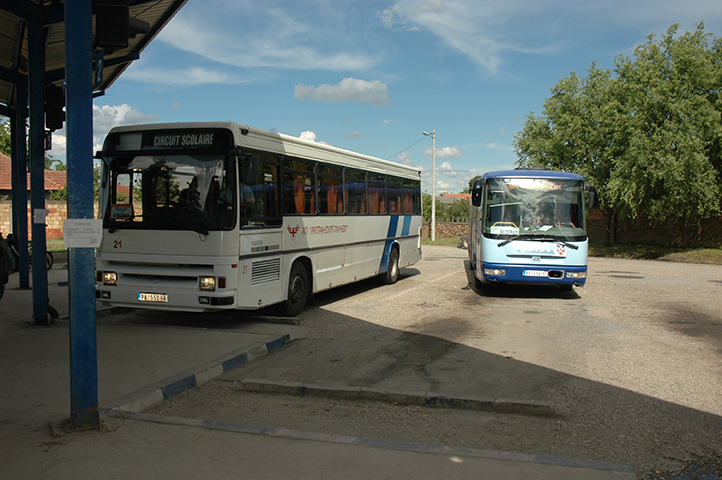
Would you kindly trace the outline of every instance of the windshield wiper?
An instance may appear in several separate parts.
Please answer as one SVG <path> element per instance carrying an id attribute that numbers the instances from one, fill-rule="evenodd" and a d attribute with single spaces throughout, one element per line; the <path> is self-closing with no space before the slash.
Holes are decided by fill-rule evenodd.
<path id="1" fill-rule="evenodd" d="M 517 235 L 509 238 L 497 244 L 498 248 L 504 246 L 513 241 L 521 239 L 527 239 L 536 241 L 547 242 L 554 242 L 561 243 L 570 248 L 575 250 L 579 248 L 578 245 L 573 244 L 569 243 L 562 239 L 551 235 L 543 234 L 529 234 L 525 235 Z"/>
<path id="2" fill-rule="evenodd" d="M 133 221 L 132 217 L 119 222 L 117 221 L 114 222 L 113 226 L 109 228 L 108 232 L 112 234 L 113 233 L 119 228 L 121 228 L 126 224 Z"/>
<path id="3" fill-rule="evenodd" d="M 206 236 L 209 235 L 209 231 L 206 229 L 202 227 L 193 225 L 189 225 L 189 228 L 194 231 L 198 233 Z"/>

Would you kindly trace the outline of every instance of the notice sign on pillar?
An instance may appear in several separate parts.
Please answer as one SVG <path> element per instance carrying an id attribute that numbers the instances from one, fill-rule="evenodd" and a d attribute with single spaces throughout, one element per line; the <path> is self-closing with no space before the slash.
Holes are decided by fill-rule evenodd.
<path id="1" fill-rule="evenodd" d="M 63 232 L 65 248 L 95 248 L 99 247 L 102 239 L 102 220 L 98 219 L 66 219 L 63 224 Z"/>
<path id="2" fill-rule="evenodd" d="M 33 223 L 36 224 L 45 224 L 46 218 L 50 212 L 49 210 L 45 209 L 34 209 L 33 212 Z"/>

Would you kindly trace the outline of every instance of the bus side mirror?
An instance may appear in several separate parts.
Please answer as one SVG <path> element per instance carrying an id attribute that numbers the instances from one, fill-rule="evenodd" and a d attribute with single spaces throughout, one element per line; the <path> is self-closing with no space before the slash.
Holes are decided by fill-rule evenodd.
<path id="1" fill-rule="evenodd" d="M 476 207 L 481 206 L 481 201 L 482 183 L 481 178 L 474 181 L 472 188 L 471 197 L 472 205 Z"/>
<path id="2" fill-rule="evenodd" d="M 599 205 L 598 194 L 594 186 L 585 184 L 585 189 L 588 193 L 589 197 L 589 203 L 588 207 L 591 211 L 597 209 Z"/>

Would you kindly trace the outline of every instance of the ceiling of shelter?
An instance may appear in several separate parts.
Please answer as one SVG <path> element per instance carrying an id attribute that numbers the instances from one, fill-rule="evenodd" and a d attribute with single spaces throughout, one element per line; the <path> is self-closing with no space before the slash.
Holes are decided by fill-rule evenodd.
<path id="1" fill-rule="evenodd" d="M 0 107 L 5 107 L 5 111 L 15 110 L 17 98 L 17 85 L 26 85 L 28 72 L 28 23 L 33 22 L 42 25 L 43 38 L 45 47 L 45 83 L 62 84 L 65 78 L 65 41 L 64 0 L 0 0 Z M 95 87 L 94 92 L 104 92 L 139 55 L 188 0 L 129 0 L 129 12 L 131 17 L 147 22 L 150 26 L 148 33 L 139 33 L 129 40 L 128 47 L 105 55 L 102 83 Z M 93 38 L 95 38 L 95 15 L 93 15 Z"/>

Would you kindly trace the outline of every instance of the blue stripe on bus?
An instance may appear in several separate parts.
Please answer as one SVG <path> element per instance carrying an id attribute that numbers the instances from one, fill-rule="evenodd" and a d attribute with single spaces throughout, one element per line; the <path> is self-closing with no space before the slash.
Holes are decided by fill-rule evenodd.
<path id="1" fill-rule="evenodd" d="M 410 231 L 412 217 L 409 215 L 405 215 L 404 218 L 402 230 L 402 236 L 408 236 Z"/>
<path id="2" fill-rule="evenodd" d="M 389 225 L 385 244 L 379 267 L 379 274 L 386 272 L 388 268 L 388 256 L 390 252 L 390 246 L 395 238 L 398 227 L 398 222 L 399 216 L 389 216 Z"/>

